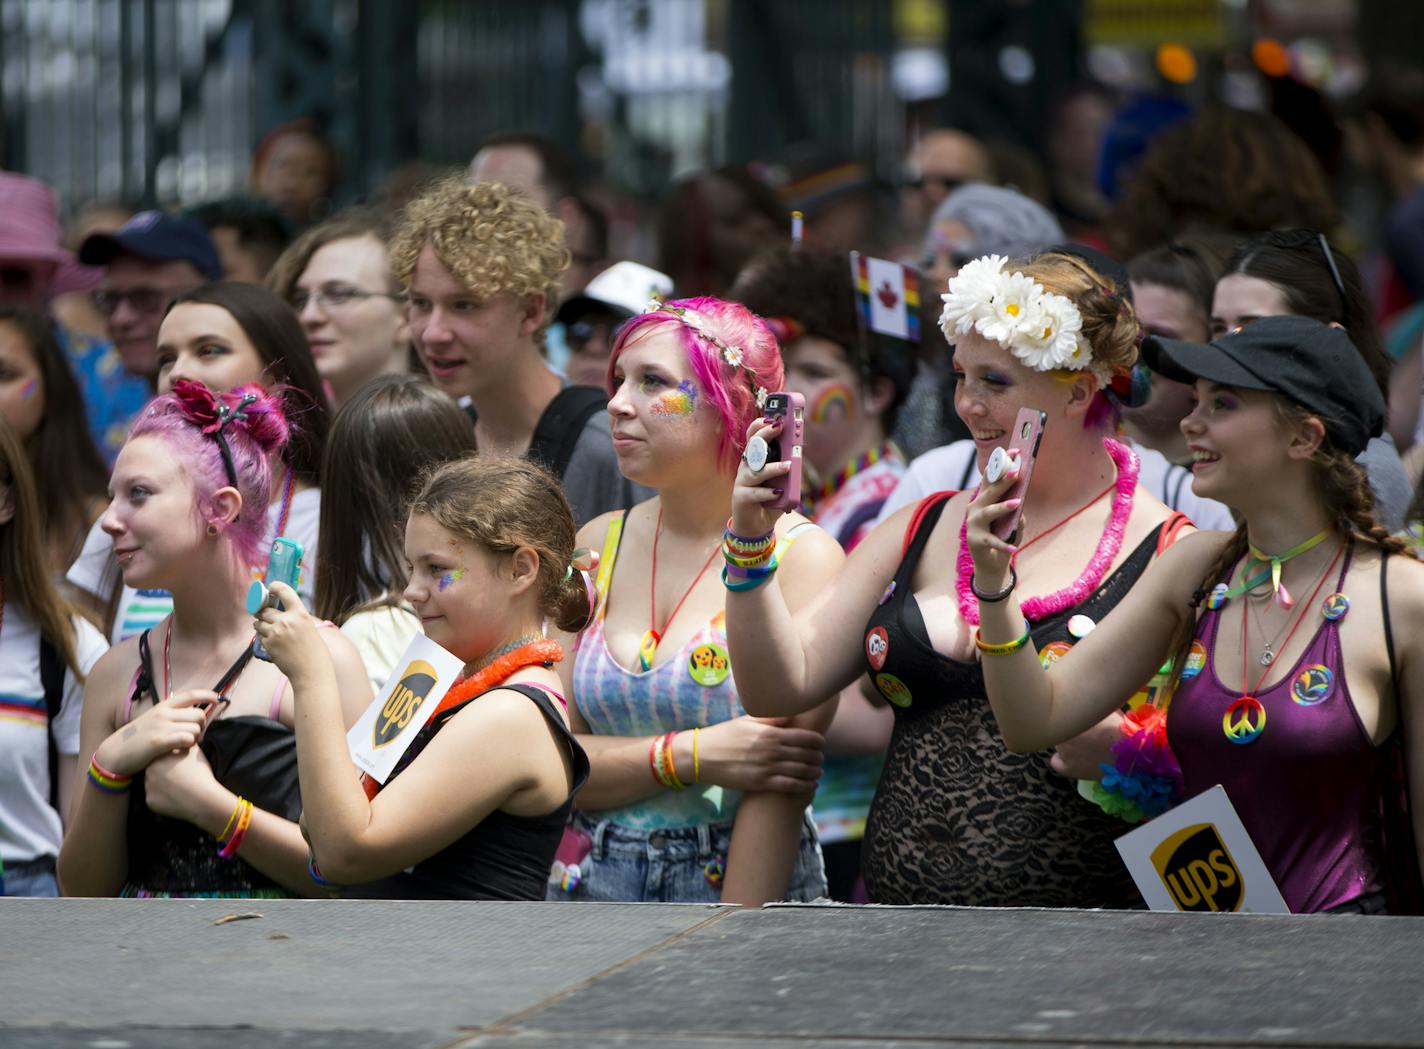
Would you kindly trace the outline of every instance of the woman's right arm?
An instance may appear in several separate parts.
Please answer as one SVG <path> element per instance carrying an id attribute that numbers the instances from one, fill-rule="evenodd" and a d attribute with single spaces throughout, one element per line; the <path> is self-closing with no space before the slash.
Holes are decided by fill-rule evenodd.
<path id="1" fill-rule="evenodd" d="M 751 673 L 737 675 L 737 688 L 745 710 L 769 717 L 802 714 L 849 686 L 863 670 L 862 635 L 866 620 L 890 582 L 901 559 L 902 537 L 915 509 L 907 506 L 880 524 L 859 543 L 840 568 L 793 618 L 779 587 L 768 585 L 726 594 L 726 622 L 733 667 L 751 668 Z M 770 533 L 781 514 L 763 507 L 773 496 L 768 483 L 789 471 L 786 463 L 769 463 L 760 474 L 753 474 L 744 461 L 739 469 L 733 494 L 733 531 L 749 537 Z M 748 435 L 774 439 L 778 430 L 759 419 L 752 424 Z"/>
<path id="2" fill-rule="evenodd" d="M 129 790 L 111 794 L 89 784 L 89 758 L 96 759 L 104 769 L 122 776 L 133 776 L 160 754 L 186 749 L 198 741 L 206 716 L 198 704 L 216 698 L 214 693 L 197 690 L 181 693 L 124 726 L 117 725 L 136 656 L 136 645 L 127 643 L 110 650 L 92 668 L 86 682 L 80 732 L 80 744 L 69 823 L 60 852 L 57 874 L 64 896 L 112 896 L 118 893 L 127 875 L 127 822 Z"/>
<path id="3" fill-rule="evenodd" d="M 1040 751 L 1082 734 L 1114 711 L 1158 670 L 1184 617 L 1193 613 L 1189 600 L 1225 541 L 1222 533 L 1195 533 L 1183 537 L 1153 562 L 1117 606 L 1055 663 L 1053 673 L 1044 673 L 1031 640 L 1005 654 L 983 653 L 981 661 L 989 700 L 1008 750 L 1021 753 Z M 1001 591 L 1010 583 L 1010 548 L 988 529 L 992 522 L 1012 507 L 998 501 L 1015 478 L 1010 473 L 994 485 L 986 485 L 969 509 L 967 536 L 975 567 L 975 583 L 981 591 Z M 989 646 L 1015 644 L 1028 630 L 1017 599 L 1011 594 L 1001 601 L 980 601 L 980 639 Z"/>

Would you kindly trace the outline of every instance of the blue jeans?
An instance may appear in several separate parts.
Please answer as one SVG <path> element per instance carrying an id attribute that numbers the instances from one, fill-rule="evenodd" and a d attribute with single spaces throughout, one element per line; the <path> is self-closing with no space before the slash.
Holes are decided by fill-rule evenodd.
<path id="1" fill-rule="evenodd" d="M 721 875 L 729 851 L 732 822 L 652 831 L 633 830 L 574 811 L 570 828 L 588 835 L 591 845 L 589 854 L 579 863 L 581 881 L 569 891 L 551 883 L 546 898 L 555 901 L 717 903 L 721 902 Z M 808 814 L 804 821 L 800 845 L 785 900 L 806 902 L 826 895 L 826 885 L 823 861 L 813 822 Z"/>
<path id="2" fill-rule="evenodd" d="M 45 856 L 34 860 L 5 864 L 3 872 L 3 895 L 11 897 L 58 897 L 59 893 L 55 871 L 55 857 Z"/>

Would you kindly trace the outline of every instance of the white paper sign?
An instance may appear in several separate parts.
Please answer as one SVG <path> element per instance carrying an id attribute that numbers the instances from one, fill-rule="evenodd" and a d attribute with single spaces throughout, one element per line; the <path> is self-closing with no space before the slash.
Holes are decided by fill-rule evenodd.
<path id="1" fill-rule="evenodd" d="M 348 732 L 348 744 L 354 764 L 383 784 L 405 751 L 436 710 L 439 703 L 463 670 L 463 662 L 423 635 L 416 635 L 400 659 L 394 664 L 395 670 L 372 703 Z"/>
<path id="2" fill-rule="evenodd" d="M 1222 786 L 1217 785 L 1116 840 L 1115 844 L 1150 910 L 1162 911 L 1265 913 L 1291 913 Z"/>

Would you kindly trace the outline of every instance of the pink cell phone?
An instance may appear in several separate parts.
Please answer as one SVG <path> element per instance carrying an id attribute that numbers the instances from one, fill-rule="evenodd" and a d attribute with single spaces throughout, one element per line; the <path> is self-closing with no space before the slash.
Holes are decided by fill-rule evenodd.
<path id="1" fill-rule="evenodd" d="M 805 406 L 803 395 L 793 392 L 775 392 L 767 395 L 763 415 L 768 421 L 778 421 L 782 423 L 781 437 L 769 441 L 768 462 L 790 461 L 790 473 L 768 483 L 783 487 L 783 494 L 765 505 L 778 509 L 794 510 L 801 504 L 802 460 Z"/>
<path id="2" fill-rule="evenodd" d="M 1047 417 L 1045 412 L 1030 407 L 1019 410 L 1007 447 L 994 451 L 985 467 L 985 478 L 992 483 L 1009 467 L 1009 455 L 1018 463 L 1018 477 L 1008 491 L 1001 497 L 1001 501 L 1025 497 L 1033 471 Z M 1012 543 L 1022 515 L 1022 503 L 1016 509 L 992 522 L 991 531 L 1002 540 Z"/>

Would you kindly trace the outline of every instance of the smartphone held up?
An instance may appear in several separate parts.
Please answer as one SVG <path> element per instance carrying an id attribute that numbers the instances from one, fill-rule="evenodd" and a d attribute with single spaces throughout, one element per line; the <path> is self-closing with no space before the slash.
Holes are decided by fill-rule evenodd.
<path id="1" fill-rule="evenodd" d="M 1009 471 L 1017 469 L 1017 478 L 999 501 L 1024 498 L 1028 489 L 1047 418 L 1046 412 L 1031 408 L 1023 408 L 1018 412 L 1007 446 L 996 448 L 985 464 L 984 477 L 989 484 L 996 483 Z M 1006 542 L 1014 543 L 1022 515 L 1022 501 L 1019 506 L 992 522 L 990 529 L 993 534 Z"/>
<path id="2" fill-rule="evenodd" d="M 254 616 L 270 604 L 280 609 L 284 606 L 270 592 L 271 584 L 281 582 L 296 590 L 300 579 L 303 548 L 300 543 L 285 537 L 276 537 L 271 547 L 266 574 L 263 580 L 253 582 L 249 588 L 246 597 L 246 610 Z M 253 653 L 256 657 L 271 662 L 270 657 L 260 639 L 254 639 Z"/>

